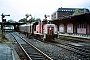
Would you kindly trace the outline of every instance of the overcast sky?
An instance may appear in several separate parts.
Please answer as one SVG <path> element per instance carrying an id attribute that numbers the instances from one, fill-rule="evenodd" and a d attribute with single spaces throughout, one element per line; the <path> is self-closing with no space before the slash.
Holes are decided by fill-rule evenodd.
<path id="1" fill-rule="evenodd" d="M 11 16 L 10 17 L 6 17 L 8 21 L 8 19 L 14 19 L 12 20 L 17 21 L 22 18 L 25 18 L 25 14 L 27 13 L 32 15 L 33 17 L 38 18 L 44 19 L 44 16 L 45 14 L 50 15 L 57 9 L 61 7 L 64 8 L 86 8 L 90 9 L 90 0 L 0 0 L 0 14 L 4 13 L 5 14 L 10 14 Z M 1 22 L 1 18 L 0 20 Z"/>

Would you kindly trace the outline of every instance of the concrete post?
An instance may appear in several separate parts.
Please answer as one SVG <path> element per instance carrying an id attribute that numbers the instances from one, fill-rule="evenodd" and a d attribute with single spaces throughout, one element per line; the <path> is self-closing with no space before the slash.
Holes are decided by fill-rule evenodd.
<path id="1" fill-rule="evenodd" d="M 43 41 L 46 39 L 46 32 L 44 32 Z"/>
<path id="2" fill-rule="evenodd" d="M 58 30 L 58 38 L 57 36 L 58 40 L 60 37 L 59 36 L 60 32 Z"/>
<path id="3" fill-rule="evenodd" d="M 67 24 L 64 24 L 64 32 L 67 33 Z"/>

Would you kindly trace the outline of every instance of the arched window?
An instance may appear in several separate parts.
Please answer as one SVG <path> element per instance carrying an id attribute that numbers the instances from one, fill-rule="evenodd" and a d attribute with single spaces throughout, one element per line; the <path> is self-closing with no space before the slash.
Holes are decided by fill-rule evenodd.
<path id="1" fill-rule="evenodd" d="M 80 28 L 86 28 L 86 23 L 79 23 L 77 27 Z"/>

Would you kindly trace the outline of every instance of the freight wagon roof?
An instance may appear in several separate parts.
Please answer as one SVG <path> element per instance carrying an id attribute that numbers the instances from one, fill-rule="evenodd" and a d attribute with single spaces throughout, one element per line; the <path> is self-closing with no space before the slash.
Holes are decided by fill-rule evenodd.
<path id="1" fill-rule="evenodd" d="M 22 26 L 26 26 L 26 24 L 22 24 L 24 25 L 19 25 Z"/>
<path id="2" fill-rule="evenodd" d="M 33 23 L 29 23 L 21 25 L 19 26 L 29 26 L 34 24 L 35 23 L 37 22 L 31 22 Z"/>

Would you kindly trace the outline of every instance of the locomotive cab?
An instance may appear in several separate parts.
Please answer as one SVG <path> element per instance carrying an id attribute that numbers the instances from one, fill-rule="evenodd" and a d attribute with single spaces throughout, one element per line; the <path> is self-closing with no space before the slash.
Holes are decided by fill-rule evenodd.
<path id="1" fill-rule="evenodd" d="M 44 40 L 51 41 L 56 37 L 57 37 L 57 32 L 56 34 L 57 30 L 57 29 L 55 25 L 55 23 L 54 25 L 52 21 L 48 21 L 46 20 L 42 22 L 47 24 L 43 24 L 43 32 L 44 30 L 43 35 L 44 37 L 43 38 Z M 44 32 L 45 32 L 45 33 L 44 34 Z"/>
<path id="2" fill-rule="evenodd" d="M 46 38 L 45 39 L 49 41 L 53 40 L 56 36 L 57 33 L 56 32 L 57 30 L 55 24 L 46 24 L 46 32 L 45 30 L 46 34 Z"/>
<path id="3" fill-rule="evenodd" d="M 36 26 L 36 29 L 35 34 L 38 38 L 39 36 L 41 40 L 43 37 L 43 40 L 47 40 L 50 41 L 56 37 L 56 29 L 57 31 L 55 24 L 54 25 L 52 21 L 45 20 L 41 22 Z"/>

